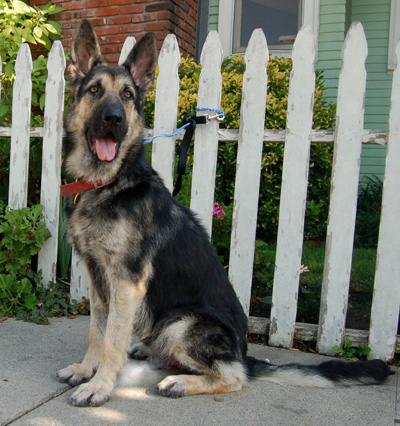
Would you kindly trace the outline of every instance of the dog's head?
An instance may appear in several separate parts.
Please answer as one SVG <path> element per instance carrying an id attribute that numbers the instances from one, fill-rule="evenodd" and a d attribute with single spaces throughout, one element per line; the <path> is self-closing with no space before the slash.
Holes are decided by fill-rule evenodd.
<path id="1" fill-rule="evenodd" d="M 122 66 L 113 68 L 105 66 L 102 61 L 99 44 L 95 33 L 90 23 L 84 19 L 79 27 L 73 39 L 71 47 L 71 61 L 68 68 L 71 84 L 72 102 L 65 125 L 67 135 L 66 142 L 66 168 L 74 177 L 94 180 L 113 181 L 127 156 L 140 149 L 140 137 L 143 126 L 142 114 L 146 93 L 153 84 L 157 58 L 154 34 L 147 34 L 135 45 Z"/>

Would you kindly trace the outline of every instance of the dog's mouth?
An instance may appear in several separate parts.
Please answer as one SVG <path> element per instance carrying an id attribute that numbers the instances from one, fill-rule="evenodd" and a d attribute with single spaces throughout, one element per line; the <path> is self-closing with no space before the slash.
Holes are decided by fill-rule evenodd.
<path id="1" fill-rule="evenodd" d="M 88 139 L 90 147 L 93 153 L 97 155 L 98 159 L 101 161 L 105 161 L 110 162 L 114 160 L 117 154 L 118 148 L 118 143 L 116 140 L 114 135 L 111 132 L 102 137 L 95 137 L 88 135 Z"/>

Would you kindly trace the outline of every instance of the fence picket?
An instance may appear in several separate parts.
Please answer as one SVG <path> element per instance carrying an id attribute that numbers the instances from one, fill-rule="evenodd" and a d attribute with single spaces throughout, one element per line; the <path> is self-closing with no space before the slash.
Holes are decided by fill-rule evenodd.
<path id="1" fill-rule="evenodd" d="M 258 29 L 252 33 L 245 55 L 246 69 L 243 79 L 243 87 L 236 173 L 233 216 L 229 268 L 229 277 L 246 313 L 249 312 L 250 297 L 252 278 L 259 192 L 264 129 L 267 88 L 267 81 L 266 68 L 269 57 L 267 44 L 263 31 Z"/>
<path id="2" fill-rule="evenodd" d="M 172 134 L 176 129 L 176 124 L 178 107 L 179 83 L 178 69 L 181 61 L 179 48 L 176 37 L 170 33 L 164 41 L 159 57 L 159 74 L 157 80 L 157 86 L 155 106 L 154 125 L 154 134 Z M 175 154 L 175 138 L 159 137 L 153 141 L 152 152 L 152 164 L 155 169 L 160 175 L 168 189 L 172 192 Z"/>
<path id="3" fill-rule="evenodd" d="M 75 300 L 80 301 L 83 297 L 88 298 L 88 281 L 86 268 L 79 255 L 73 247 L 72 249 L 71 260 L 70 293 L 70 297 Z"/>
<path id="4" fill-rule="evenodd" d="M 310 27 L 303 27 L 299 32 L 293 47 L 292 56 L 293 66 L 290 80 L 288 101 L 287 124 L 287 133 L 284 152 L 282 186 L 280 204 L 278 233 L 271 315 L 271 322 L 269 344 L 275 346 L 292 347 L 295 328 L 302 251 L 310 153 L 315 83 L 314 61 L 315 63 L 314 38 Z"/>
<path id="5" fill-rule="evenodd" d="M 191 195 L 191 202 L 190 207 L 195 212 L 210 236 L 212 231 L 212 217 L 216 171 L 216 165 L 218 149 L 218 120 L 213 120 L 207 125 L 200 125 L 196 127 L 195 134 L 195 139 Z M 223 58 L 221 44 L 219 36 L 216 31 L 211 31 L 208 35 L 203 47 L 200 60 L 202 65 L 201 75 L 200 73 L 197 107 L 202 108 L 210 108 L 219 109 L 220 107 L 222 85 L 221 66 Z M 209 112 L 199 112 L 198 115 L 205 114 L 209 114 Z"/>
<path id="6" fill-rule="evenodd" d="M 343 64 L 339 79 L 335 147 L 332 174 L 331 193 L 324 271 L 321 299 L 320 317 L 317 342 L 319 351 L 326 354 L 333 354 L 333 346 L 342 344 L 344 336 L 352 258 L 361 154 L 363 128 L 364 106 L 366 83 L 366 72 L 365 65 L 368 49 L 363 27 L 360 23 L 353 23 L 349 30 L 344 43 L 342 53 Z"/>
<path id="7" fill-rule="evenodd" d="M 50 281 L 55 282 L 57 260 L 60 193 L 59 187 L 61 179 L 61 159 L 63 124 L 64 98 L 65 83 L 64 79 L 65 61 L 65 57 L 62 45 L 60 41 L 55 41 L 49 53 L 47 66 L 48 70 L 48 77 L 46 82 L 45 103 L 43 144 L 42 163 L 41 192 L 40 202 L 44 207 L 44 218 L 52 237 L 44 243 L 39 254 L 38 263 L 38 269 L 42 270 L 43 281 L 45 285 Z"/>
<path id="8" fill-rule="evenodd" d="M 396 48 L 397 63 L 393 77 L 390 118 L 389 116 L 389 132 L 382 202 L 381 218 L 374 289 L 371 316 L 371 324 L 369 342 L 371 349 L 370 356 L 388 360 L 394 356 L 399 315 L 400 293 L 398 289 L 400 273 L 400 224 L 399 220 L 400 214 L 400 170 L 398 166 L 398 161 L 400 157 L 400 126 L 398 118 L 400 114 L 400 42 Z"/>
<path id="9" fill-rule="evenodd" d="M 133 48 L 136 43 L 136 41 L 135 37 L 131 36 L 130 36 L 125 39 L 125 41 L 121 51 L 118 63 L 119 66 L 123 65 L 123 64 L 126 60 L 129 54 Z"/>
<path id="10" fill-rule="evenodd" d="M 20 48 L 15 64 L 15 70 L 16 78 L 13 85 L 12 120 L 11 141 L 10 164 L 9 190 L 8 205 L 14 209 L 20 209 L 27 206 L 28 175 L 29 159 L 30 125 L 32 85 L 31 74 L 33 66 L 30 48 L 27 43 L 23 43 Z"/>

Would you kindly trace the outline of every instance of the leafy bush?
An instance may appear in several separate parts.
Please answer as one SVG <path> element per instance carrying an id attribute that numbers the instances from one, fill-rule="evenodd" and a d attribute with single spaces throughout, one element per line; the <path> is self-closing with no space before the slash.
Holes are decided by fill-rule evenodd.
<path id="1" fill-rule="evenodd" d="M 276 240 L 281 186 L 282 165 L 284 144 L 264 144 L 262 163 L 257 238 L 266 241 Z M 317 145 L 312 147 L 310 163 L 306 235 L 316 234 L 313 238 L 324 239 L 327 218 L 333 146 Z M 286 125 L 286 117 L 289 81 L 292 64 L 291 60 L 286 58 L 272 58 L 267 66 L 268 78 L 268 91 L 267 95 L 265 127 L 271 129 L 284 129 Z M 245 62 L 241 54 L 224 60 L 222 66 L 223 77 L 221 107 L 226 115 L 225 120 L 219 125 L 223 128 L 239 128 L 243 75 L 245 71 Z M 228 208 L 232 203 L 234 195 L 234 185 L 236 169 L 237 143 L 231 142 L 224 142 L 219 144 L 218 153 L 217 176 L 215 195 L 215 200 L 223 204 Z M 181 120 L 185 113 L 195 111 L 201 66 L 189 58 L 183 58 L 178 72 L 181 80 L 178 107 L 178 120 Z M 335 105 L 326 101 L 323 76 L 321 72 L 317 70 L 313 128 L 333 128 L 335 115 Z M 148 95 L 145 109 L 146 125 L 152 128 L 154 116 L 155 88 Z M 187 194 L 190 190 L 190 184 L 186 178 L 181 191 L 185 193 L 182 197 L 183 201 L 189 198 Z M 189 154 L 188 165 L 192 160 Z"/>
<path id="2" fill-rule="evenodd" d="M 49 318 L 62 316 L 73 317 L 78 314 L 89 314 L 89 300 L 83 297 L 81 302 L 77 302 L 76 300 L 70 300 L 69 293 L 69 285 L 62 282 L 57 282 L 55 283 L 49 283 L 49 288 L 39 287 L 36 289 L 37 303 L 32 310 L 24 308 L 20 309 L 17 313 L 17 319 L 33 322 L 39 324 L 49 324 Z"/>
<path id="3" fill-rule="evenodd" d="M 42 206 L 38 204 L 31 208 L 27 207 L 19 210 L 13 210 L 5 206 L 0 201 L 0 316 L 7 316 L 16 315 L 18 319 L 26 320 L 42 324 L 48 323 L 48 318 L 56 316 L 70 316 L 79 313 L 87 313 L 89 309 L 88 300 L 84 298 L 80 301 L 69 300 L 69 285 L 61 282 L 52 283 L 46 288 L 41 285 L 41 272 L 33 272 L 33 263 L 44 242 L 49 238 L 50 234 L 43 219 Z"/>
<path id="4" fill-rule="evenodd" d="M 32 285 L 28 278 L 23 278 L 20 280 L 16 279 L 15 275 L 9 274 L 0 274 L 0 316 L 10 316 L 16 314 L 19 310 L 24 308 L 28 310 L 34 310 L 39 302 L 33 291 Z"/>
<path id="5" fill-rule="evenodd" d="M 365 176 L 361 182 L 358 197 L 355 237 L 355 247 L 372 248 L 377 248 L 379 230 L 382 198 L 383 184 L 381 180 L 376 176 L 372 178 L 367 176 Z"/>
<path id="6" fill-rule="evenodd" d="M 33 272 L 32 267 L 32 258 L 39 252 L 43 242 L 49 238 L 50 234 L 43 219 L 42 211 L 43 207 L 41 205 L 37 205 L 31 208 L 27 207 L 19 210 L 13 210 L 8 207 L 4 208 L 0 202 L 0 315 L 14 315 L 22 308 L 30 311 L 36 307 L 38 300 L 34 292 L 34 286 L 37 286 L 40 281 L 40 273 Z"/>
<path id="7" fill-rule="evenodd" d="M 14 66 L 21 43 L 27 42 L 33 45 L 39 45 L 49 50 L 51 46 L 51 41 L 59 39 L 61 32 L 61 27 L 59 23 L 50 20 L 51 16 L 58 13 L 63 10 L 49 3 L 41 9 L 35 6 L 34 8 L 19 0 L 3 0 L 0 6 L 0 55 L 3 62 L 5 64 L 1 75 L 2 91 L 2 100 L 0 108 L 0 117 L 3 123 L 2 125 L 9 123 L 11 116 L 12 88 L 12 84 L 15 79 Z M 32 84 L 33 88 L 32 103 L 34 107 L 39 107 L 43 110 L 44 102 L 44 87 L 47 75 L 46 65 L 47 61 L 41 54 L 33 63 L 33 73 Z"/>
<path id="8" fill-rule="evenodd" d="M 3 65 L 3 69 L 0 77 L 2 86 L 0 108 L 0 126 L 10 126 L 12 113 L 12 96 L 13 90 L 12 85 L 15 79 L 14 67 L 19 48 L 23 42 L 28 42 L 33 46 L 37 46 L 45 50 L 50 49 L 52 41 L 60 38 L 61 30 L 59 23 L 51 20 L 52 16 L 64 10 L 50 3 L 50 2 L 41 9 L 37 7 L 31 7 L 20 0 L 3 0 L 0 4 L 0 55 Z M 32 81 L 32 105 L 31 126 L 39 126 L 43 125 L 42 111 L 44 107 L 45 93 L 45 84 L 47 77 L 47 58 L 40 54 L 33 62 Z M 37 203 L 42 159 L 41 154 L 42 142 L 40 138 L 32 138 L 30 149 L 29 194 L 33 203 Z M 7 201 L 9 170 L 10 144 L 10 138 L 0 138 L 0 200 Z"/>

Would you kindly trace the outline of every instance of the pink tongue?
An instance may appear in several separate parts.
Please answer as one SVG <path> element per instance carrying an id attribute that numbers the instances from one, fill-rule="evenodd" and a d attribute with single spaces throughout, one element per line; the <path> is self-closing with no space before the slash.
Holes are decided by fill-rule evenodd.
<path id="1" fill-rule="evenodd" d="M 115 140 L 110 137 L 104 137 L 106 138 L 101 138 L 96 140 L 96 150 L 98 157 L 101 161 L 111 161 L 115 158 L 116 152 L 116 144 Z"/>

